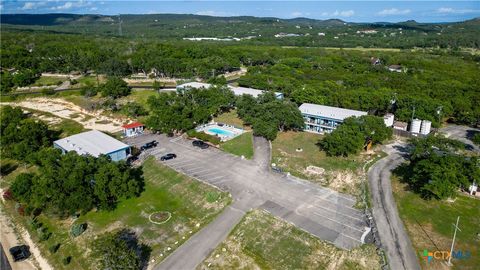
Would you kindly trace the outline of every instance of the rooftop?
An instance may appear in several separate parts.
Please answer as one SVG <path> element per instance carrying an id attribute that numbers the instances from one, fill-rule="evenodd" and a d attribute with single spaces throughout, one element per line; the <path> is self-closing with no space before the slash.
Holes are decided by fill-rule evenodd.
<path id="1" fill-rule="evenodd" d="M 188 82 L 190 83 L 185 83 L 177 86 L 177 88 L 204 88 L 206 89 L 211 87 L 212 85 L 207 83 L 195 82 Z"/>
<path id="2" fill-rule="evenodd" d="M 303 103 L 299 108 L 301 112 L 306 114 L 325 117 L 338 120 L 343 120 L 349 117 L 354 116 L 358 117 L 363 115 L 367 115 L 367 112 L 347 109 L 322 105 L 306 103 Z"/>
<path id="3" fill-rule="evenodd" d="M 93 130 L 74 135 L 55 141 L 54 143 L 62 148 L 66 151 L 76 151 L 79 155 L 88 154 L 97 157 L 102 154 L 107 154 L 123 149 L 130 147 L 128 145 L 109 136 L 97 130 Z"/>
<path id="4" fill-rule="evenodd" d="M 145 125 L 139 122 L 132 122 L 134 123 L 127 124 L 122 126 L 123 127 L 121 128 L 128 129 L 139 127 L 143 126 Z"/>

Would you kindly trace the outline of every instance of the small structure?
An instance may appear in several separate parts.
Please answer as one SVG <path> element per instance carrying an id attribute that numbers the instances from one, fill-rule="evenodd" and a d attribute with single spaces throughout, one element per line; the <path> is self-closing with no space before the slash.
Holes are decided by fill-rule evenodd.
<path id="1" fill-rule="evenodd" d="M 400 130 L 407 131 L 408 124 L 405 122 L 398 121 L 394 121 L 393 126 L 394 129 Z"/>
<path id="2" fill-rule="evenodd" d="M 389 113 L 387 113 L 384 117 L 384 122 L 387 127 L 392 127 L 394 123 L 394 115 Z"/>
<path id="3" fill-rule="evenodd" d="M 132 137 L 137 136 L 143 134 L 144 130 L 144 126 L 142 123 L 138 122 L 134 122 L 134 123 L 127 124 L 122 126 L 123 130 L 123 133 L 125 137 Z"/>
<path id="4" fill-rule="evenodd" d="M 477 183 L 473 182 L 471 186 L 470 184 L 469 190 L 469 194 L 472 195 L 476 195 L 477 191 L 478 191 L 478 187 Z"/>
<path id="5" fill-rule="evenodd" d="M 130 146 L 107 135 L 97 130 L 92 130 L 54 141 L 54 148 L 60 149 L 64 153 L 71 151 L 75 151 L 80 155 L 90 155 L 94 157 L 97 157 L 101 155 L 108 155 L 114 161 L 125 160 L 130 153 Z"/>
<path id="6" fill-rule="evenodd" d="M 353 110 L 321 105 L 307 103 L 303 103 L 299 108 L 301 112 L 305 122 L 305 126 L 304 130 L 310 132 L 317 133 L 332 132 L 339 124 L 343 123 L 344 119 L 354 116 L 359 117 L 367 114 L 367 112 Z"/>
<path id="7" fill-rule="evenodd" d="M 388 70 L 392 72 L 403 72 L 403 67 L 400 65 L 390 65 L 389 67 L 388 65 Z"/>
<path id="8" fill-rule="evenodd" d="M 202 89 L 207 89 L 211 87 L 212 85 L 207 83 L 195 82 L 188 82 L 190 83 L 186 83 L 176 86 L 177 91 L 178 90 L 183 90 L 191 88 L 199 89 L 204 88 Z"/>
<path id="9" fill-rule="evenodd" d="M 422 120 L 420 130 L 420 134 L 424 135 L 428 135 L 430 133 L 431 129 L 431 121 L 426 120 Z"/>
<path id="10" fill-rule="evenodd" d="M 410 126 L 410 132 L 412 133 L 416 133 L 416 134 L 420 133 L 421 124 L 421 120 L 417 119 L 413 119 Z"/>
<path id="11" fill-rule="evenodd" d="M 380 59 L 375 57 L 371 57 L 370 61 L 373 66 L 380 65 L 381 65 L 381 61 Z"/>

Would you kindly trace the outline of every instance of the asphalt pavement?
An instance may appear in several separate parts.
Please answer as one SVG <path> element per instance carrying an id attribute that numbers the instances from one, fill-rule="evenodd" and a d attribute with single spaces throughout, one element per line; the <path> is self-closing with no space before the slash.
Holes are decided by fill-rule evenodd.
<path id="1" fill-rule="evenodd" d="M 160 143 L 156 148 L 150 149 L 143 155 L 152 156 L 158 159 L 166 153 L 176 153 L 178 158 L 162 162 L 177 171 L 225 191 L 229 191 L 234 200 L 233 207 L 239 202 L 247 201 L 246 209 L 236 207 L 242 211 L 259 207 L 291 223 L 321 239 L 332 243 L 338 247 L 344 249 L 354 248 L 362 244 L 362 235 L 368 230 L 365 216 L 362 210 L 354 208 L 355 198 L 306 181 L 265 170 L 264 162 L 258 163 L 259 159 L 245 160 L 211 147 L 207 149 L 201 149 L 193 147 L 190 141 L 180 137 L 170 138 L 163 135 L 145 134 L 145 135 L 125 140 L 127 144 L 139 146 L 151 140 L 156 140 Z M 240 219 L 231 213 L 221 215 L 209 225 L 192 237 L 192 241 L 187 242 L 170 255 L 172 259 L 167 258 L 164 262 L 169 269 L 194 269 L 189 267 L 201 263 L 211 250 L 223 240 Z M 216 233 L 213 242 L 202 245 L 200 239 L 206 239 L 209 231 Z M 188 266 L 182 261 L 187 259 L 191 261 Z M 228 207 L 227 213 L 233 211 Z M 221 226 L 217 224 L 226 224 Z"/>
<path id="2" fill-rule="evenodd" d="M 399 214 L 393 197 L 391 183 L 391 171 L 405 161 L 404 156 L 406 152 L 405 145 L 401 144 L 386 145 L 384 151 L 389 155 L 375 163 L 368 171 L 368 176 L 372 199 L 373 207 L 373 214 L 377 227 L 382 247 L 386 250 L 388 262 L 392 270 L 421 270 L 414 250 Z"/>

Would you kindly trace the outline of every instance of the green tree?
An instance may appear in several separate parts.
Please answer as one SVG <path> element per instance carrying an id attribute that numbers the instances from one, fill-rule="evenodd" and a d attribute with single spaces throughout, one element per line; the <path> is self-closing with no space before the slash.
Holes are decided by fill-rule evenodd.
<path id="1" fill-rule="evenodd" d="M 97 259 L 99 265 L 99 269 L 116 269 L 121 270 L 128 269 L 140 269 L 141 263 L 139 256 L 137 254 L 136 250 L 131 247 L 128 242 L 123 236 L 121 232 L 114 233 L 110 232 L 99 237 L 94 243 L 94 255 Z"/>
<path id="2" fill-rule="evenodd" d="M 34 174 L 22 173 L 17 176 L 13 182 L 10 187 L 10 189 L 15 199 L 20 201 L 29 202 L 32 190 L 31 191 L 33 180 L 35 176 Z"/>
<path id="3" fill-rule="evenodd" d="M 131 91 L 131 89 L 125 81 L 118 77 L 109 77 L 107 81 L 104 85 L 101 86 L 101 92 L 104 97 L 108 97 L 117 98 L 129 95 Z"/>

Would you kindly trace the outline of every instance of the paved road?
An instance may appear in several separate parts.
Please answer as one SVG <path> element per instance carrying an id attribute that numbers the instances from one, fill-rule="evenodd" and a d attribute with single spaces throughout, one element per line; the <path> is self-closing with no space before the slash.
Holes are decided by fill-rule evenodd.
<path id="1" fill-rule="evenodd" d="M 469 138 L 476 132 L 480 133 L 480 129 L 472 128 L 467 126 L 451 125 L 447 125 L 447 126 L 440 129 L 439 132 L 444 134 L 448 137 L 459 140 L 467 145 L 467 149 L 472 150 L 478 152 L 480 152 L 480 147 L 474 144 Z"/>
<path id="2" fill-rule="evenodd" d="M 257 136 L 253 136 L 253 140 L 254 152 L 253 160 L 262 168 L 267 171 L 271 170 L 270 169 L 271 155 L 270 142 L 266 139 L 262 137 Z"/>
<path id="3" fill-rule="evenodd" d="M 0 269 L 3 270 L 12 270 L 10 264 L 6 255 L 7 250 L 4 250 L 4 249 L 1 243 L 0 244 Z"/>
<path id="4" fill-rule="evenodd" d="M 369 183 L 373 201 L 373 215 L 377 226 L 381 244 L 386 251 L 390 268 L 396 270 L 411 270 L 420 269 L 416 255 L 397 210 L 396 204 L 393 197 L 391 185 L 391 171 L 405 161 L 403 155 L 405 151 L 404 145 L 397 144 L 385 146 L 385 151 L 389 156 L 380 160 L 371 167 L 368 172 Z"/>
<path id="5" fill-rule="evenodd" d="M 362 245 L 361 236 L 367 229 L 367 223 L 363 212 L 352 207 L 356 203 L 353 197 L 339 193 L 329 189 L 320 187 L 312 183 L 269 172 L 252 160 L 245 160 L 213 148 L 203 150 L 191 146 L 191 142 L 182 138 L 171 138 L 161 135 L 145 135 L 126 140 L 128 144 L 137 146 L 154 139 L 160 143 L 156 148 L 148 150 L 147 154 L 157 158 L 167 153 L 176 153 L 178 158 L 163 163 L 180 172 L 231 193 L 235 201 L 240 200 L 245 194 L 249 194 L 254 204 L 278 217 L 294 224 L 306 231 L 343 249 L 349 249 Z M 190 258 L 190 254 L 196 253 L 193 243 L 190 248 L 178 249 L 173 253 L 179 253 L 178 258 Z M 234 223 L 231 228 L 222 227 L 222 235 L 227 235 Z M 205 250 L 202 255 L 207 254 L 209 250 Z M 195 265 L 201 263 L 200 259 Z M 208 248 L 214 246 L 209 244 Z"/>

